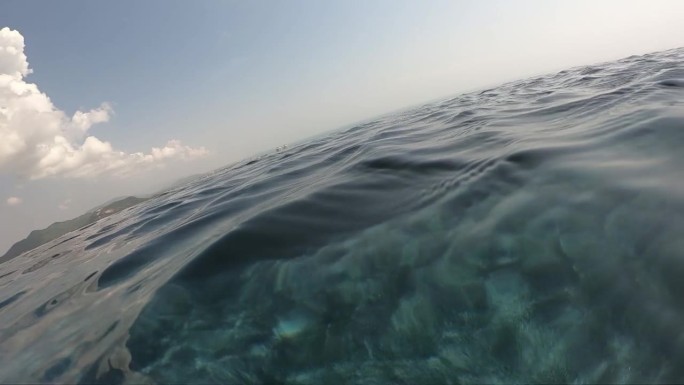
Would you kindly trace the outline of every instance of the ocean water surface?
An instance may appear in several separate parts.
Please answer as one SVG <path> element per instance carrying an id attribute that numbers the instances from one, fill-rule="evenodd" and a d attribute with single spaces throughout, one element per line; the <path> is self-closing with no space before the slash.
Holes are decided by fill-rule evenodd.
<path id="1" fill-rule="evenodd" d="M 210 173 L 0 264 L 0 383 L 43 383 L 406 384 L 463 383 L 657 383 L 684 382 L 684 48 L 563 71 L 460 96 L 392 115 Z"/>

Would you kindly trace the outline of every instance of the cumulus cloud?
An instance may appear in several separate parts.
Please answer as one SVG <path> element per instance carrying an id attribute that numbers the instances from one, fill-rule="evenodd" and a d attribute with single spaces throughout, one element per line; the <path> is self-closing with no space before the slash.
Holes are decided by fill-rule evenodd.
<path id="1" fill-rule="evenodd" d="M 111 106 L 105 103 L 89 111 L 77 111 L 71 116 L 55 107 L 48 96 L 40 91 L 36 84 L 26 82 L 25 77 L 32 72 L 24 51 L 24 38 L 19 32 L 5 27 L 0 30 L 0 172 L 9 172 L 35 179 L 51 176 L 86 177 L 106 173 L 122 176 L 152 167 L 158 166 L 171 159 L 189 159 L 205 155 L 207 149 L 187 147 L 177 140 L 169 140 L 165 146 L 152 148 L 149 153 L 138 152 L 130 153 L 114 149 L 110 143 L 88 134 L 88 130 L 95 124 L 107 122 L 113 114 Z"/>
<path id="2" fill-rule="evenodd" d="M 6 201 L 6 204 L 10 206 L 16 206 L 22 203 L 23 201 L 22 199 L 18 197 L 12 196 L 13 197 L 9 197 Z"/>

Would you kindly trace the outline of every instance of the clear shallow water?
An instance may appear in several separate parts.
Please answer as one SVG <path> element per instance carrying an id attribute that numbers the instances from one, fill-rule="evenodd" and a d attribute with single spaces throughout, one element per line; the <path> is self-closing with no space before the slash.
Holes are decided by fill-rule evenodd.
<path id="1" fill-rule="evenodd" d="M 535 382 L 612 383 L 684 381 L 684 77 L 684 48 L 564 71 L 461 96 L 368 123 L 270 155 L 222 169 L 40 247 L 0 265 L 0 382 L 165 383 L 490 383 Z"/>

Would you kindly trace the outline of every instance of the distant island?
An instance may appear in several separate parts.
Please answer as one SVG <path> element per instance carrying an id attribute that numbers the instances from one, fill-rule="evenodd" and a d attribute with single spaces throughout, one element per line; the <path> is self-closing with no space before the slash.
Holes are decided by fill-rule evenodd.
<path id="1" fill-rule="evenodd" d="M 118 198 L 95 208 L 78 217 L 66 221 L 54 223 L 44 229 L 32 231 L 26 238 L 15 243 L 4 255 L 0 257 L 0 263 L 7 261 L 25 252 L 40 246 L 72 231 L 76 230 L 93 223 L 101 219 L 114 214 L 149 199 L 149 197 L 145 198 L 130 196 L 122 198 Z"/>
<path id="2" fill-rule="evenodd" d="M 162 188 L 159 192 L 143 197 L 130 196 L 114 198 L 105 203 L 90 210 L 84 214 L 75 218 L 66 221 L 56 222 L 44 229 L 32 231 L 26 238 L 15 243 L 5 254 L 0 257 L 0 264 L 26 252 L 62 236 L 63 235 L 91 224 L 99 220 L 157 196 L 162 195 L 172 189 L 186 184 L 201 177 L 206 174 L 198 173 L 178 179 Z"/>

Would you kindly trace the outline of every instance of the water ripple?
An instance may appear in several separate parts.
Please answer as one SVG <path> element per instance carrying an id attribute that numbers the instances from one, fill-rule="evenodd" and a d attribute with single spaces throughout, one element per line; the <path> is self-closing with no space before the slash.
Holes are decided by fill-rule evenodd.
<path id="1" fill-rule="evenodd" d="M 0 382 L 61 383 L 475 383 L 512 382 L 668 383 L 684 381 L 684 242 L 684 179 L 682 175 L 684 136 L 684 49 L 678 49 L 558 72 L 455 97 L 376 120 L 217 170 L 0 264 L 0 356 Z"/>

